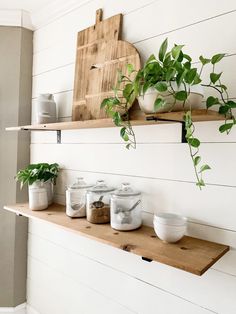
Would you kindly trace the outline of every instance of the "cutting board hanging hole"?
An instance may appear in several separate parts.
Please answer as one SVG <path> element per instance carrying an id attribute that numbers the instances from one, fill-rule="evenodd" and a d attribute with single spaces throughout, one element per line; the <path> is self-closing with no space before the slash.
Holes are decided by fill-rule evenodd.
<path id="1" fill-rule="evenodd" d="M 96 12 L 96 24 L 97 24 L 102 21 L 103 13 L 102 9 L 98 9 Z"/>

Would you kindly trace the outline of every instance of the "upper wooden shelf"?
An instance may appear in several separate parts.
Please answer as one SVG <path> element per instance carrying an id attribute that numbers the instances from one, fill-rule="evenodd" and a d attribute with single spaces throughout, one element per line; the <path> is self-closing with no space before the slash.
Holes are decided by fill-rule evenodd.
<path id="1" fill-rule="evenodd" d="M 51 205 L 47 210 L 39 211 L 34 211 L 30 210 L 27 204 L 17 204 L 10 206 L 4 206 L 5 209 L 12 212 L 29 218 L 42 220 L 57 225 L 62 228 L 92 239 L 112 246 L 125 251 L 133 253 L 140 256 L 145 260 L 150 261 L 155 261 L 175 267 L 197 275 L 201 275 L 229 250 L 229 246 L 219 244 L 186 236 L 177 243 L 173 244 L 165 243 L 157 238 L 153 229 L 144 225 L 140 229 L 133 231 L 125 232 L 113 230 L 109 224 L 98 225 L 89 223 L 85 218 L 72 219 L 65 215 L 65 207 L 61 205 L 55 204 Z"/>
<path id="2" fill-rule="evenodd" d="M 26 126 L 10 127 L 6 128 L 7 131 L 33 130 L 57 131 L 64 130 L 80 129 L 97 128 L 103 128 L 114 127 L 113 119 L 99 119 L 95 120 L 78 121 L 68 122 L 63 122 L 46 124 L 24 125 Z M 170 112 L 168 113 L 152 114 L 145 116 L 140 116 L 136 119 L 132 119 L 131 122 L 133 126 L 150 125 L 160 123 L 164 123 L 183 122 L 183 112 Z M 212 110 L 201 109 L 199 110 L 194 110 L 192 113 L 192 118 L 194 122 L 201 121 L 211 121 L 224 120 L 224 116 L 223 116 Z"/>

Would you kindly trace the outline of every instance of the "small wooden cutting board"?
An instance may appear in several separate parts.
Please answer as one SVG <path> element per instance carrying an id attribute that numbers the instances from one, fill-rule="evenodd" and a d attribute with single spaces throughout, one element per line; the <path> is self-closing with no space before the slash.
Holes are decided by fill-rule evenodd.
<path id="1" fill-rule="evenodd" d="M 103 99 L 114 95 L 112 89 L 116 84 L 118 76 L 118 69 L 127 74 L 126 64 L 131 63 L 136 70 L 140 69 L 140 57 L 135 47 L 131 44 L 125 41 L 120 40 L 121 36 L 122 18 L 122 14 L 119 14 L 102 21 L 102 11 L 101 9 L 96 12 L 96 24 L 78 33 L 76 62 L 75 73 L 74 90 L 72 116 L 72 121 L 98 119 L 107 117 L 104 111 L 100 109 L 100 105 Z"/>

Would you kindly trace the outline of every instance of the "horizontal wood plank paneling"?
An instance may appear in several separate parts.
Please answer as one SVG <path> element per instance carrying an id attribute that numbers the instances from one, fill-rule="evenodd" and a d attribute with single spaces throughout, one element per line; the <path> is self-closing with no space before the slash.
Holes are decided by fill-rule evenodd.
<path id="1" fill-rule="evenodd" d="M 44 263 L 52 269 L 72 279 L 79 284 L 92 288 L 96 291 L 100 291 L 105 297 L 112 299 L 119 304 L 122 303 L 128 308 L 136 313 L 145 314 L 148 305 L 150 309 L 148 313 L 156 313 L 156 308 L 165 308 L 165 313 L 171 313 L 175 308 L 175 313 L 188 313 L 187 311 L 194 313 L 200 313 L 203 309 L 181 299 L 171 293 L 167 293 L 154 286 L 150 286 L 144 282 L 131 277 L 121 272 L 96 262 L 52 244 L 47 241 L 43 241 L 35 237 L 31 237 L 31 243 L 35 250 L 29 252 L 30 258 Z M 54 266 L 53 260 L 53 256 L 61 262 Z M 29 271 L 29 276 L 34 276 L 33 269 Z M 144 296 L 141 298 L 137 298 L 137 295 Z M 46 254 L 47 258 L 43 258 L 43 254 Z M 164 303 L 169 300 L 168 305 Z M 112 285 L 113 289 L 109 289 Z M 70 261 L 72 262 L 69 268 Z"/>
<path id="2" fill-rule="evenodd" d="M 163 2 L 159 0 L 153 1 L 149 0 L 129 1 L 124 0 L 113 2 L 111 6 L 109 0 L 94 0 L 87 4 L 58 19 L 35 32 L 34 41 L 34 51 L 37 52 L 54 45 L 59 41 L 63 41 L 68 38 L 68 34 L 76 37 L 77 32 L 94 24 L 94 15 L 90 13 L 95 11 L 98 7 L 104 7 L 104 18 L 119 13 L 127 14 L 124 20 L 124 39 L 131 42 L 136 42 L 151 37 L 170 32 L 179 28 L 187 27 L 192 24 L 201 22 L 202 20 L 209 19 L 222 14 L 236 10 L 236 8 L 234 0 L 229 0 L 225 2 L 211 0 L 207 2 L 200 0 L 197 2 L 191 2 L 191 6 L 187 0 L 181 0 L 181 7 L 184 8 L 184 14 L 180 18 L 176 13 L 180 8 L 178 3 L 174 0 Z M 83 17 L 86 16 L 86 19 L 80 18 L 79 17 Z M 128 30 L 127 36 L 125 31 Z M 168 19 L 166 16 L 168 11 Z M 128 14 L 130 15 L 128 19 Z"/>
<path id="3" fill-rule="evenodd" d="M 191 25 L 191 26 L 178 29 L 168 34 L 158 35 L 158 28 L 156 28 L 157 35 L 149 40 L 144 32 L 135 32 L 134 36 L 141 36 L 136 39 L 137 43 L 128 32 L 133 32 L 133 27 L 124 28 L 124 33 L 125 39 L 133 43 L 140 53 L 143 60 L 147 58 L 153 53 L 157 54 L 160 46 L 164 39 L 168 36 L 169 47 L 173 46 L 176 43 L 185 44 L 185 51 L 190 54 L 195 63 L 200 55 L 209 56 L 220 52 L 224 52 L 228 54 L 236 54 L 236 45 L 232 39 L 235 35 L 235 20 L 236 12 L 228 14 L 204 21 L 200 23 Z M 33 75 L 37 75 L 41 73 L 61 67 L 75 62 L 75 55 L 76 43 L 75 36 L 71 34 L 68 34 L 65 39 L 50 47 L 39 52 L 34 55 L 34 64 Z M 124 24 L 133 23 L 135 11 L 133 14 L 124 15 Z M 223 27 L 227 29 L 225 36 L 222 36 L 220 42 L 218 35 L 221 31 Z M 201 45 L 203 41 L 205 45 Z"/>
<path id="4" fill-rule="evenodd" d="M 111 312 L 117 314 L 130 314 L 134 312 L 94 291 L 94 290 L 78 283 L 72 278 L 67 277 L 60 273 L 54 271 L 44 263 L 41 263 L 29 257 L 28 266 L 29 264 L 28 273 L 28 289 L 29 293 L 28 298 L 30 304 L 34 304 L 35 308 L 44 314 L 48 314 L 55 313 L 60 314 L 71 313 L 83 313 L 94 314 L 98 309 L 103 313 L 110 314 Z"/>
<path id="5" fill-rule="evenodd" d="M 192 163 L 190 158 L 187 144 L 176 143 L 172 144 L 169 143 L 165 144 L 139 144 L 136 150 L 128 150 L 122 145 L 110 144 L 108 149 L 108 144 L 80 144 L 76 145 L 70 144 L 53 145 L 47 144 L 31 144 L 31 159 L 37 162 L 44 159 L 50 162 L 56 161 L 61 164 L 61 167 L 65 169 L 78 169 L 81 171 L 86 171 L 135 176 L 173 180 L 195 182 L 195 180 Z M 236 144 L 232 143 L 212 143 L 208 144 L 204 143 L 201 146 L 201 155 L 203 160 L 211 165 L 212 170 L 205 173 L 205 181 L 210 184 L 235 186 L 235 179 L 233 174 L 236 170 L 233 154 L 236 149 Z M 224 164 L 222 160 L 228 160 Z M 114 167 L 114 162 L 118 166 Z"/>
<path id="6" fill-rule="evenodd" d="M 133 262 L 133 268 L 138 268 L 138 274 L 136 270 L 130 272 L 133 278 L 135 272 L 136 278 L 153 284 L 156 288 L 160 288 L 182 298 L 188 298 L 191 302 L 202 306 L 216 312 L 223 313 L 225 298 L 232 303 L 234 293 L 229 294 L 223 287 L 226 286 L 233 288 L 236 283 L 236 277 L 224 274 L 219 271 L 210 270 L 198 280 L 199 277 L 194 276 L 190 276 L 186 273 L 182 271 L 182 279 L 180 271 L 170 268 L 171 275 L 167 276 L 167 269 L 163 268 L 164 265 L 157 263 L 139 263 L 140 259 L 134 258 L 133 255 L 120 256 L 118 261 L 112 264 L 106 261 L 106 256 L 101 257 L 102 252 L 95 257 L 101 262 L 99 263 L 86 257 L 92 258 L 89 245 L 88 244 L 86 254 L 81 248 L 80 240 L 85 241 L 78 236 L 76 252 L 71 252 L 66 249 L 55 244 L 42 239 L 35 235 L 31 235 L 29 243 L 29 255 L 54 267 L 60 272 L 65 272 L 66 276 L 71 276 L 84 284 L 93 286 L 102 292 L 106 295 L 111 297 L 115 295 L 116 299 L 126 300 L 129 302 L 122 293 L 127 293 L 127 291 L 120 292 L 120 296 L 115 290 L 111 291 L 108 287 L 111 286 L 111 281 L 118 290 L 121 284 L 118 282 L 122 280 L 124 288 L 130 286 L 128 278 L 122 273 L 129 268 L 121 266 L 125 264 L 131 265 Z M 81 266 L 84 271 L 82 275 L 79 270 L 73 272 L 73 263 L 70 268 L 65 266 L 71 262 Z M 149 277 L 151 273 L 149 268 L 150 266 L 152 270 L 156 275 L 151 281 Z M 116 269 L 116 273 L 104 265 L 104 262 L 109 265 L 114 269 Z M 136 312 L 141 306 L 137 299 L 136 304 L 137 308 L 133 308 Z M 206 293 L 207 289 L 214 292 L 203 297 Z M 54 257 L 61 262 L 54 265 Z M 219 287 L 217 291 L 214 291 L 214 283 Z M 90 277 L 87 276 L 86 269 L 90 272 Z M 104 277 L 103 282 L 99 280 L 100 276 Z M 234 305 L 229 313 L 233 313 Z M 217 298 L 218 294 L 222 296 L 222 298 Z M 129 298 L 133 298 L 128 292 Z M 165 277 L 169 279 L 164 282 Z M 87 256 L 80 256 L 85 253 Z M 132 304 L 136 302 L 130 300 Z M 144 302 L 143 298 L 140 302 Z M 129 307 L 129 303 L 125 304 Z M 136 297 L 134 293 L 133 297 Z M 101 263 L 103 261 L 103 266 Z"/>
<path id="7" fill-rule="evenodd" d="M 195 186 L 192 166 L 187 146 L 181 143 L 181 126 L 177 124 L 145 127 L 136 127 L 138 146 L 136 151 L 126 151 L 116 128 L 90 130 L 68 131 L 62 132 L 62 145 L 56 145 L 56 132 L 32 132 L 31 162 L 59 162 L 63 169 L 58 179 L 55 198 L 61 202 L 65 203 L 65 186 L 74 181 L 77 176 L 84 176 L 87 181 L 93 182 L 99 178 L 104 178 L 110 184 L 118 185 L 124 181 L 129 181 L 143 192 L 143 217 L 146 224 L 152 225 L 153 211 L 174 211 L 189 217 L 188 233 L 194 236 L 230 245 L 236 249 L 236 232 L 234 196 L 236 187 L 234 157 L 236 149 L 236 130 L 228 136 L 216 133 L 220 122 L 196 123 L 196 134 L 202 141 L 201 151 L 202 159 L 211 165 L 212 171 L 206 172 L 205 181 L 210 184 L 201 193 Z M 232 314 L 236 312 L 234 297 L 236 286 L 236 254 L 234 250 L 230 252 L 214 265 L 204 276 L 200 278 L 158 263 L 148 263 L 133 255 L 59 229 L 49 224 L 31 221 L 29 228 L 29 247 L 28 300 L 30 305 L 41 314 L 109 313 L 120 314 L 136 313 L 140 314 L 165 313 L 185 314 L 206 313 Z M 77 32 L 93 24 L 95 17 L 95 10 L 102 6 L 105 18 L 121 12 L 124 13 L 123 38 L 135 44 L 144 60 L 150 53 L 157 52 L 164 38 L 169 37 L 170 45 L 177 43 L 186 44 L 186 52 L 192 55 L 195 63 L 200 53 L 207 57 L 215 53 L 224 52 L 230 55 L 223 60 L 217 71 L 224 71 L 223 82 L 229 86 L 230 97 L 235 98 L 236 75 L 233 71 L 236 60 L 235 30 L 236 4 L 234 0 L 223 2 L 219 0 L 179 1 L 142 0 L 130 1 L 91 0 L 76 3 L 71 10 L 67 9 L 61 16 L 55 12 L 55 19 L 36 30 L 34 37 L 34 54 L 32 116 L 34 123 L 36 99 L 40 93 L 53 93 L 57 104 L 59 121 L 67 121 L 71 119 L 71 111 L 73 92 L 75 49 Z M 210 70 L 204 74 L 205 82 Z"/>
<path id="8" fill-rule="evenodd" d="M 140 10 L 147 5 L 151 4 L 155 2 L 155 0 L 141 0 L 131 1 L 121 0 L 113 2 L 111 6 L 110 0 L 93 0 L 84 5 L 61 17 L 57 19 L 51 23 L 39 29 L 35 32 L 34 41 L 34 52 L 40 51 L 54 45 L 59 41 L 64 41 L 67 37 L 72 35 L 76 39 L 77 32 L 86 28 L 94 24 L 95 22 L 95 11 L 99 8 L 103 8 L 104 12 L 104 18 L 106 18 L 119 13 L 127 14 L 127 13 L 135 11 L 138 9 Z"/>

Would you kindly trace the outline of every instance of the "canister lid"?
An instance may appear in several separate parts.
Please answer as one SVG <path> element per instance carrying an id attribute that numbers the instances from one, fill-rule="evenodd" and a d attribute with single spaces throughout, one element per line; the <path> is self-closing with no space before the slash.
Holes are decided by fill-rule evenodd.
<path id="1" fill-rule="evenodd" d="M 99 180 L 95 183 L 97 184 L 90 189 L 88 190 L 91 192 L 99 193 L 100 192 L 108 192 L 113 191 L 116 189 L 113 187 L 111 187 L 106 184 L 104 180 Z"/>
<path id="2" fill-rule="evenodd" d="M 93 186 L 92 184 L 88 184 L 85 182 L 83 177 L 79 177 L 77 178 L 75 183 L 69 186 L 68 185 L 68 189 L 72 189 L 72 190 L 76 189 L 80 189 L 89 188 Z"/>
<path id="3" fill-rule="evenodd" d="M 126 197 L 130 196 L 141 195 L 141 192 L 133 189 L 130 184 L 131 183 L 122 183 L 121 187 L 113 193 L 113 195 L 118 196 Z"/>

